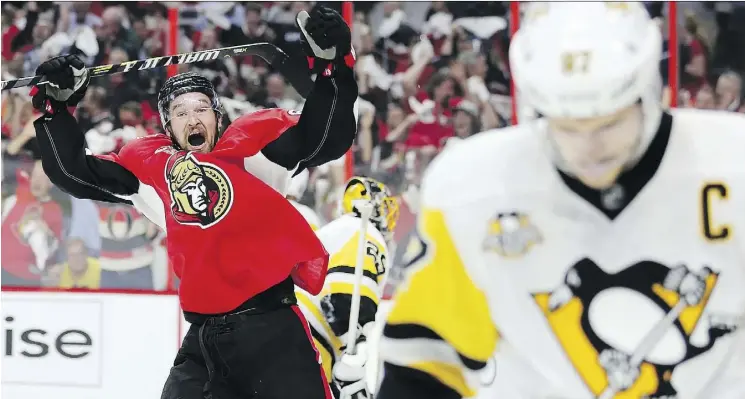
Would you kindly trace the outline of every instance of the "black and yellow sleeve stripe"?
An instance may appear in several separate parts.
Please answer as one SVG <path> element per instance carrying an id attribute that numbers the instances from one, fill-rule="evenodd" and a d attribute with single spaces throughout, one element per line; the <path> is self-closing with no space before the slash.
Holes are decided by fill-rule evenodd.
<path id="1" fill-rule="evenodd" d="M 412 265 L 408 277 L 393 298 L 393 307 L 388 316 L 381 342 L 381 356 L 386 365 L 386 372 L 380 394 L 388 392 L 390 397 L 379 396 L 383 399 L 400 397 L 395 392 L 410 394 L 417 387 L 404 385 L 408 382 L 426 387 L 427 392 L 421 392 L 415 397 L 467 397 L 475 395 L 475 391 L 468 376 L 469 372 L 482 369 L 496 348 L 498 334 L 490 314 L 486 296 L 473 282 L 469 276 L 448 231 L 444 215 L 440 210 L 424 208 L 419 217 L 419 231 L 427 252 L 418 259 L 419 264 Z M 439 386 L 441 393 L 430 392 Z M 421 382 L 429 378 L 430 384 Z"/>

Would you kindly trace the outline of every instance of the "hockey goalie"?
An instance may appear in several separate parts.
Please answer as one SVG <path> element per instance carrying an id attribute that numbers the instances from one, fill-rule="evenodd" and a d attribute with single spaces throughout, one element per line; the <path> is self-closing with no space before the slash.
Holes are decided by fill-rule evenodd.
<path id="1" fill-rule="evenodd" d="M 745 397 L 745 351 L 742 327 L 745 293 L 745 115 L 689 109 L 662 110 L 659 66 L 662 46 L 661 32 L 640 3 L 556 3 L 531 5 L 510 47 L 510 63 L 520 102 L 533 117 L 513 128 L 484 132 L 446 149 L 432 164 L 424 177 L 418 227 L 424 249 L 407 271 L 407 279 L 394 296 L 381 344 L 381 356 L 386 364 L 378 399 L 471 397 L 479 391 L 481 372 L 496 350 L 496 375 L 491 398 L 612 399 L 733 399 Z"/>
<path id="2" fill-rule="evenodd" d="M 329 268 L 324 287 L 319 295 L 314 296 L 299 288 L 295 288 L 300 308 L 309 322 L 316 346 L 321 355 L 323 369 L 337 399 L 364 399 L 370 397 L 365 377 L 369 350 L 366 341 L 371 336 L 390 261 L 388 249 L 398 217 L 398 203 L 386 186 L 374 179 L 365 177 L 353 177 L 347 184 L 340 204 L 341 216 L 318 230 L 317 234 L 330 254 Z M 354 355 L 345 352 L 355 280 L 355 268 L 359 250 L 363 250 L 363 276 L 360 282 L 360 297 L 358 323 L 359 327 L 355 332 L 356 350 Z M 365 248 L 359 248 L 360 222 L 362 212 L 359 206 L 360 202 L 368 202 L 373 206 L 365 236 Z"/>

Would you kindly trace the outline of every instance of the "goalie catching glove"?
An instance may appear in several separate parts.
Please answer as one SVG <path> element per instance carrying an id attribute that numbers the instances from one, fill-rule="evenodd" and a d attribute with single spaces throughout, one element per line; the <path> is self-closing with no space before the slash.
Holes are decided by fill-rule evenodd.
<path id="1" fill-rule="evenodd" d="M 322 76 L 332 76 L 336 65 L 343 64 L 350 68 L 354 67 L 355 59 L 354 51 L 351 46 L 351 30 L 340 14 L 334 10 L 323 6 L 317 6 L 310 13 L 302 11 L 296 15 L 296 23 L 303 36 L 303 48 L 309 59 L 309 65 L 314 73 L 322 72 Z"/>

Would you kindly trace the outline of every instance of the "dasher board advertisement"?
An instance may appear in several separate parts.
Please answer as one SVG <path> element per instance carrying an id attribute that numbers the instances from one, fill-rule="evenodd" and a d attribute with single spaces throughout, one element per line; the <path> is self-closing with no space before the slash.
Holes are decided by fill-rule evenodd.
<path id="1" fill-rule="evenodd" d="M 95 399 L 158 398 L 180 343 L 181 316 L 177 297 L 169 295 L 147 295 L 50 292 L 25 292 L 3 291 L 2 296 L 2 394 L 3 399 Z"/>

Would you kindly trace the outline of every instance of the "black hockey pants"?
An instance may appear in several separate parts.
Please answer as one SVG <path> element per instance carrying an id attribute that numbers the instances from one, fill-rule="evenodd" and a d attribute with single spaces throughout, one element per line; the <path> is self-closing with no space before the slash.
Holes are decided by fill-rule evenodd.
<path id="1" fill-rule="evenodd" d="M 288 280 L 247 301 L 242 307 L 226 315 L 218 316 L 208 316 L 185 313 L 187 320 L 192 323 L 179 351 L 164 387 L 161 399 L 332 399 L 328 384 L 320 364 L 320 357 L 313 344 L 308 324 L 297 306 L 292 281 Z"/>

